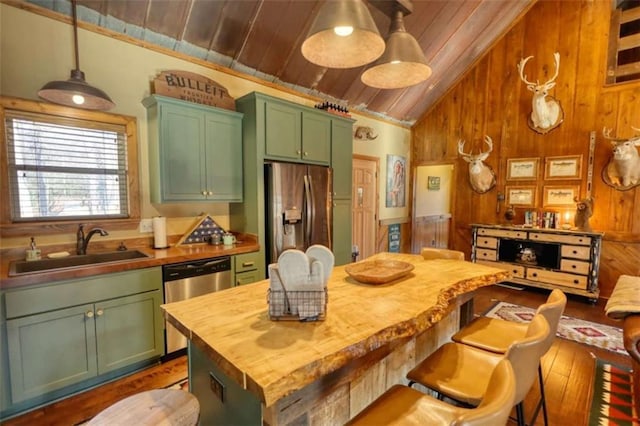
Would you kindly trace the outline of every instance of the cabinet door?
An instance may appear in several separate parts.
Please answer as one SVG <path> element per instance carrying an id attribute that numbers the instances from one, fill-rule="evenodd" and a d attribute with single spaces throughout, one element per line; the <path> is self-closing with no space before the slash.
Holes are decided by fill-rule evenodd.
<path id="1" fill-rule="evenodd" d="M 333 184 L 334 198 L 343 199 L 351 198 L 352 190 L 352 154 L 353 136 L 352 123 L 343 121 L 332 120 L 332 140 L 331 163 L 333 170 Z"/>
<path id="2" fill-rule="evenodd" d="M 17 403 L 96 376 L 97 372 L 93 305 L 83 305 L 76 307 L 14 319 L 7 321 L 7 329 L 12 402 Z"/>
<path id="3" fill-rule="evenodd" d="M 161 104 L 160 109 L 160 127 L 159 142 L 162 194 L 162 201 L 166 202 L 177 201 L 200 201 L 204 199 L 207 192 L 204 112 L 198 110 L 194 110 L 177 105 Z"/>
<path id="4" fill-rule="evenodd" d="M 351 235 L 352 237 L 351 202 L 350 198 L 345 200 L 334 200 L 333 206 L 333 239 L 332 250 L 334 254 L 336 265 L 343 265 L 352 262 L 351 254 L 352 246 Z"/>
<path id="5" fill-rule="evenodd" d="M 163 329 L 163 320 L 159 306 L 162 302 L 162 296 L 160 290 L 149 292 L 101 302 L 95 304 L 96 333 L 98 360 L 98 373 L 102 374 L 138 362 L 161 356 L 164 350 Z"/>
<path id="6" fill-rule="evenodd" d="M 300 160 L 301 156 L 301 109 L 295 106 L 283 104 L 278 102 L 268 102 L 264 105 L 266 109 L 265 114 L 266 119 L 265 126 L 265 157 L 279 159 Z"/>
<path id="7" fill-rule="evenodd" d="M 241 118 L 212 113 L 206 115 L 206 124 L 205 128 L 206 140 L 207 198 L 214 201 L 235 202 L 242 202 L 243 198 L 242 138 Z"/>
<path id="8" fill-rule="evenodd" d="M 327 116 L 327 113 L 317 113 L 306 111 L 302 111 L 302 159 L 306 162 L 311 162 L 326 165 L 331 164 L 331 117 Z"/>

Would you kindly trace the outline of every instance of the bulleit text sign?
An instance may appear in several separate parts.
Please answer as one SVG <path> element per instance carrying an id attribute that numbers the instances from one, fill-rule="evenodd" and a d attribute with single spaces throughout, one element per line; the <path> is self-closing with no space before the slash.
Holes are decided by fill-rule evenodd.
<path id="1" fill-rule="evenodd" d="M 235 110 L 235 101 L 229 94 L 225 87 L 214 81 L 201 75 L 184 71 L 163 71 L 155 78 L 154 83 L 155 94 L 161 95 L 201 104 L 208 105 L 231 110 Z"/>

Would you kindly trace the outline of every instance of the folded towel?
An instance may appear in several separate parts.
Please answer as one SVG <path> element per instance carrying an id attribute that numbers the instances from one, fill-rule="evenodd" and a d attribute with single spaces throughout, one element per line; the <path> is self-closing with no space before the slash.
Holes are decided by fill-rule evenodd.
<path id="1" fill-rule="evenodd" d="M 610 297 L 605 307 L 606 315 L 614 319 L 624 319 L 627 315 L 640 313 L 640 277 L 625 275 L 621 275 L 618 280 Z"/>

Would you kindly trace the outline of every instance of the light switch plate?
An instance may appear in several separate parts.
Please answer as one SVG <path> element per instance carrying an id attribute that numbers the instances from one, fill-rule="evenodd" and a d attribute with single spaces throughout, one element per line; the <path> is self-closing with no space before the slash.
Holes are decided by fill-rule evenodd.
<path id="1" fill-rule="evenodd" d="M 144 233 L 148 233 L 153 232 L 153 230 L 152 219 L 142 219 L 140 222 L 139 228 L 139 232 Z"/>

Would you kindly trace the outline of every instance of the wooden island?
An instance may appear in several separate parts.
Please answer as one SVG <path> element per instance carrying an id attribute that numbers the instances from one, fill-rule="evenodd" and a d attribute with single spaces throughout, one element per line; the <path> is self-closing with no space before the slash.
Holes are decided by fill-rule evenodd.
<path id="1" fill-rule="evenodd" d="M 299 424 L 343 424 L 393 384 L 406 383 L 405 374 L 416 364 L 448 339 L 459 328 L 460 306 L 471 298 L 475 289 L 509 279 L 510 275 L 505 270 L 458 260 L 424 260 L 420 255 L 381 253 L 368 259 L 394 259 L 412 263 L 415 268 L 410 274 L 391 283 L 380 285 L 361 284 L 349 277 L 342 266 L 334 268 L 328 283 L 328 303 L 326 320 L 317 322 L 273 321 L 268 318 L 267 294 L 268 280 L 163 306 L 166 318 L 189 338 L 189 370 L 190 390 L 200 400 L 202 424 L 274 425 Z"/>

